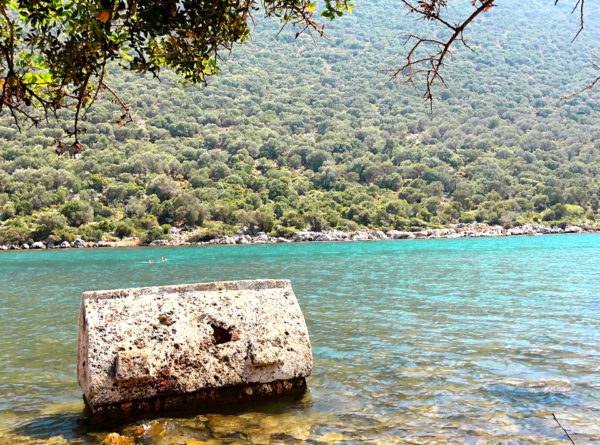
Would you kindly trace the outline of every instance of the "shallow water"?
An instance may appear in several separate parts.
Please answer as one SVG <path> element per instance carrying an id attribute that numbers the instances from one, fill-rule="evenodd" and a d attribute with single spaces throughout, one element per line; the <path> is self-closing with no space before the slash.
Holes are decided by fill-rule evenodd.
<path id="1" fill-rule="evenodd" d="M 139 422 L 112 429 L 126 435 L 137 435 L 136 443 L 183 444 L 192 439 L 213 444 L 312 443 L 565 443 L 566 437 L 552 417 L 553 412 L 578 444 L 600 443 L 600 234 L 517 238 L 403 241 L 177 248 L 0 252 L 0 443 L 100 443 L 108 432 L 88 429 L 76 377 L 76 334 L 80 294 L 84 290 L 222 280 L 262 278 L 290 278 L 309 326 L 315 361 L 314 375 L 308 379 L 309 391 L 302 399 L 277 401 L 239 409 L 178 418 Z M 158 260 L 162 255 L 168 262 L 147 265 L 148 257 Z"/>

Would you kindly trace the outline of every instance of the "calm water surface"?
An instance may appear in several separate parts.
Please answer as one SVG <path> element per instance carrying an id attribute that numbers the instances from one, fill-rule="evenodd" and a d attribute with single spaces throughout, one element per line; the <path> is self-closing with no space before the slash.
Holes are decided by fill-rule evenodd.
<path id="1" fill-rule="evenodd" d="M 301 400 L 265 403 L 235 411 L 223 411 L 182 418 L 155 419 L 144 424 L 147 430 L 135 443 L 180 444 L 193 440 L 214 444 L 311 443 L 566 443 L 565 436 L 551 416 L 554 412 L 578 444 L 600 443 L 600 234 L 521 238 L 442 240 L 176 248 L 6 252 L 0 254 L 0 443 L 100 443 L 108 432 L 91 430 L 86 422 L 76 376 L 77 320 L 81 293 L 85 290 L 223 280 L 263 278 L 290 278 L 307 320 L 315 358 L 315 373 L 308 379 L 309 391 Z M 142 421 L 115 429 L 130 436 Z M 163 255 L 170 261 L 148 266 L 147 258 L 159 259 Z"/>

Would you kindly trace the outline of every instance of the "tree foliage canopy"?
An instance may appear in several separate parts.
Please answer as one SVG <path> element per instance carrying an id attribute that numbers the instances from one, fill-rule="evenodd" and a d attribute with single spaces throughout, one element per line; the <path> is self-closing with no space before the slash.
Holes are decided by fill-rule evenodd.
<path id="1" fill-rule="evenodd" d="M 206 76 L 217 72 L 220 53 L 248 39 L 252 22 L 257 14 L 276 18 L 284 25 L 296 27 L 298 32 L 309 31 L 321 34 L 325 26 L 317 21 L 317 16 L 332 19 L 351 9 L 347 0 L 323 0 L 319 14 L 316 13 L 317 3 L 305 0 L 125 0 L 0 0 L 0 111 L 8 109 L 18 125 L 22 118 L 36 124 L 61 108 L 72 105 L 75 109 L 74 126 L 69 132 L 76 140 L 70 148 L 72 155 L 81 151 L 79 121 L 81 114 L 96 98 L 100 90 L 109 90 L 123 109 L 122 120 L 130 118 L 129 107 L 105 82 L 107 64 L 116 61 L 128 69 L 140 73 L 150 72 L 157 76 L 161 68 L 168 67 L 187 81 L 194 83 L 204 82 Z"/>

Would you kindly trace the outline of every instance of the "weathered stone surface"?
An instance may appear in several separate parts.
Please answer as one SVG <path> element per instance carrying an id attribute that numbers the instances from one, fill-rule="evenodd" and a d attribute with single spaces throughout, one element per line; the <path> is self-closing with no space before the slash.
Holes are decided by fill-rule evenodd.
<path id="1" fill-rule="evenodd" d="M 106 420 L 112 416 L 207 406 L 223 402 L 232 402 L 281 394 L 302 392 L 306 388 L 304 378 L 312 372 L 312 355 L 306 324 L 290 284 L 288 280 L 254 280 L 87 292 L 83 294 L 79 324 L 78 371 L 79 382 L 91 411 Z"/>

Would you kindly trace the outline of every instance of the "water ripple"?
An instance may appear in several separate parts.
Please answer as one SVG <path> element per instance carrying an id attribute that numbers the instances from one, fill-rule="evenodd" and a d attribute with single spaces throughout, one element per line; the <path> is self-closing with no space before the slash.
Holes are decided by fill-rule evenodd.
<path id="1" fill-rule="evenodd" d="M 0 442 L 36 443 L 59 436 L 74 443 L 99 443 L 106 433 L 92 430 L 85 424 L 81 394 L 76 382 L 76 327 L 81 291 L 95 289 L 249 278 L 290 278 L 303 308 L 314 348 L 315 371 L 308 381 L 310 390 L 301 401 L 261 403 L 251 407 L 182 419 L 156 419 L 145 425 L 156 434 L 145 443 L 184 443 L 188 439 L 226 443 L 564 443 L 564 435 L 551 417 L 556 412 L 578 443 L 600 443 L 600 236 L 594 235 L 496 239 L 400 241 L 368 243 L 60 251 L 0 253 Z M 168 263 L 148 266 L 147 258 L 169 257 Z M 124 434 L 131 434 L 137 423 L 119 429 Z"/>

